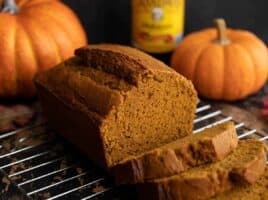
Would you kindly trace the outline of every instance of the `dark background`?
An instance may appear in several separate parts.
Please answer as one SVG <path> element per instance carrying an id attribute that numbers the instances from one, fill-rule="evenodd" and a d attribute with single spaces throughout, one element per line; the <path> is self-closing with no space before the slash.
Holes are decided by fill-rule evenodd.
<path id="1" fill-rule="evenodd" d="M 207 27 L 212 25 L 212 19 L 218 17 L 223 17 L 227 20 L 227 25 L 234 28 L 241 28 L 251 30 L 268 43 L 268 0 L 186 0 L 186 13 L 185 32 L 188 33 L 192 31 Z M 79 16 L 87 32 L 90 43 L 109 42 L 128 44 L 130 43 L 130 32 L 131 24 L 130 20 L 131 12 L 130 0 L 62 0 L 74 9 Z"/>

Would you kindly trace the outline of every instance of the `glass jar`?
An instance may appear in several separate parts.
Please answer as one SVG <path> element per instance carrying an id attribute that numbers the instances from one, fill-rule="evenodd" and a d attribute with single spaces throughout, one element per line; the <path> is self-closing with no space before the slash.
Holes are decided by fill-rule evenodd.
<path id="1" fill-rule="evenodd" d="M 148 53 L 154 54 L 163 55 L 167 54 L 173 50 L 180 41 L 182 39 L 184 27 L 184 18 L 185 0 L 132 0 L 132 42 L 134 46 Z"/>

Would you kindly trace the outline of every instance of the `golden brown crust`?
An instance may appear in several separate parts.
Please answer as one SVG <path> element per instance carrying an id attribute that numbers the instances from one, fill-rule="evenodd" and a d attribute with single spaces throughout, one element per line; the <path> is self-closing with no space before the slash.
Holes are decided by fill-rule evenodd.
<path id="1" fill-rule="evenodd" d="M 41 101 L 42 106 L 42 110 L 47 118 L 49 119 L 49 126 L 56 130 L 56 131 L 60 133 L 73 144 L 76 144 L 76 148 L 82 152 L 92 160 L 99 164 L 102 167 L 106 167 L 105 163 L 104 152 L 99 149 L 103 149 L 99 129 L 102 119 L 99 115 L 94 112 L 89 111 L 81 105 L 74 107 L 65 103 L 65 102 L 58 98 L 41 85 L 37 84 L 36 85 L 39 93 L 39 97 Z M 88 145 L 90 141 L 94 141 L 94 145 Z"/>
<path id="2" fill-rule="evenodd" d="M 207 199 L 217 194 L 228 190 L 235 186 L 256 181 L 264 172 L 266 164 L 266 158 L 263 143 L 253 140 L 249 140 L 245 141 L 240 141 L 239 145 L 235 151 L 224 159 L 214 164 L 213 164 L 191 169 L 175 176 L 158 179 L 139 185 L 141 199 L 153 199 L 174 200 Z M 259 173 L 255 173 L 255 169 L 260 169 Z M 237 179 L 233 179 L 234 176 L 239 178 L 239 182 Z M 251 173 L 251 177 L 247 175 Z M 253 164 L 255 168 L 252 168 Z M 245 172 L 247 173 L 240 173 Z"/>
<path id="3" fill-rule="evenodd" d="M 89 45 L 85 47 L 80 48 L 75 51 L 76 56 L 87 56 L 89 55 L 94 56 L 91 54 L 99 54 L 97 55 L 104 54 L 101 56 L 107 56 L 107 60 L 105 59 L 108 63 L 113 61 L 109 61 L 108 58 L 113 57 L 119 55 L 121 60 L 121 58 L 122 58 L 130 60 L 134 63 L 129 66 L 125 66 L 128 68 L 132 68 L 136 70 L 140 69 L 143 70 L 158 71 L 156 70 L 169 71 L 174 71 L 171 69 L 166 67 L 168 66 L 164 64 L 164 63 L 141 51 L 131 47 L 121 45 L 105 44 L 100 44 L 96 45 Z M 89 59 L 86 61 L 94 62 L 92 58 L 93 57 L 86 57 Z M 124 63 L 118 63 L 120 64 L 118 65 L 122 64 Z"/>
<path id="4" fill-rule="evenodd" d="M 233 122 L 222 123 L 200 133 L 183 138 L 159 148 L 153 150 L 136 157 L 131 157 L 117 165 L 111 170 L 111 172 L 115 178 L 117 184 L 130 184 L 141 183 L 148 180 L 158 178 L 166 177 L 177 174 L 191 167 L 223 159 L 226 156 L 237 147 L 238 140 Z"/>
<path id="5" fill-rule="evenodd" d="M 93 80 L 89 77 L 82 74 L 80 70 L 76 70 L 75 68 L 79 69 L 79 65 L 82 65 L 75 58 L 71 58 L 65 62 L 60 64 L 54 68 L 44 73 L 38 74 L 35 79 L 36 83 L 44 87 L 53 94 L 59 98 L 71 104 L 77 102 L 79 102 L 84 105 L 87 109 L 95 112 L 102 116 L 104 116 L 110 111 L 113 106 L 120 104 L 123 98 L 118 91 L 112 90 L 108 86 L 99 84 Z"/>
<path id="6" fill-rule="evenodd" d="M 155 74 L 157 77 L 157 72 L 161 71 L 163 72 L 172 73 L 176 72 L 170 68 L 162 62 L 138 50 L 126 46 L 107 44 L 101 44 L 99 45 L 90 45 L 76 50 L 75 55 L 82 58 L 88 66 L 96 67 L 97 68 L 101 67 L 105 71 L 116 75 L 120 77 L 133 84 L 137 84 L 137 82 L 140 76 L 151 77 Z"/>

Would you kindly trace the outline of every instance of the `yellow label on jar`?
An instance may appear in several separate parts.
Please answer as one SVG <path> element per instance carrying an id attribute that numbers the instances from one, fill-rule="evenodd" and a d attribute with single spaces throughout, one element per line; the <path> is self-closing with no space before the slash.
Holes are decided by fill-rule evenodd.
<path id="1" fill-rule="evenodd" d="M 132 33 L 133 45 L 147 52 L 152 53 L 165 53 L 173 50 L 181 39 L 183 34 L 184 20 L 184 0 L 132 0 Z"/>

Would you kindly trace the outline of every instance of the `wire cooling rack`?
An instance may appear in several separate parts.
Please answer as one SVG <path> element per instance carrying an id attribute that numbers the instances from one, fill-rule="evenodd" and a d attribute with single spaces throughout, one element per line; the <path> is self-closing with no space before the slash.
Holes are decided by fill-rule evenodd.
<path id="1" fill-rule="evenodd" d="M 59 199 L 79 199 L 83 200 L 94 199 L 135 199 L 135 195 L 131 189 L 127 188 L 116 188 L 102 169 L 99 168 L 75 151 L 73 147 L 66 142 L 59 136 L 47 128 L 46 123 L 40 122 L 35 122 L 34 124 L 0 135 L 0 178 L 1 182 L 0 187 L 0 199 L 9 199 L 13 198 L 24 199 L 46 199 L 50 200 Z M 254 129 L 250 129 L 244 126 L 244 123 L 235 121 L 231 116 L 225 116 L 221 110 L 214 109 L 211 105 L 199 102 L 194 123 L 194 133 L 197 134 L 204 129 L 223 122 L 234 121 L 239 139 L 251 138 L 254 137 L 262 141 L 268 142 L 268 135 L 264 135 L 258 132 Z"/>

